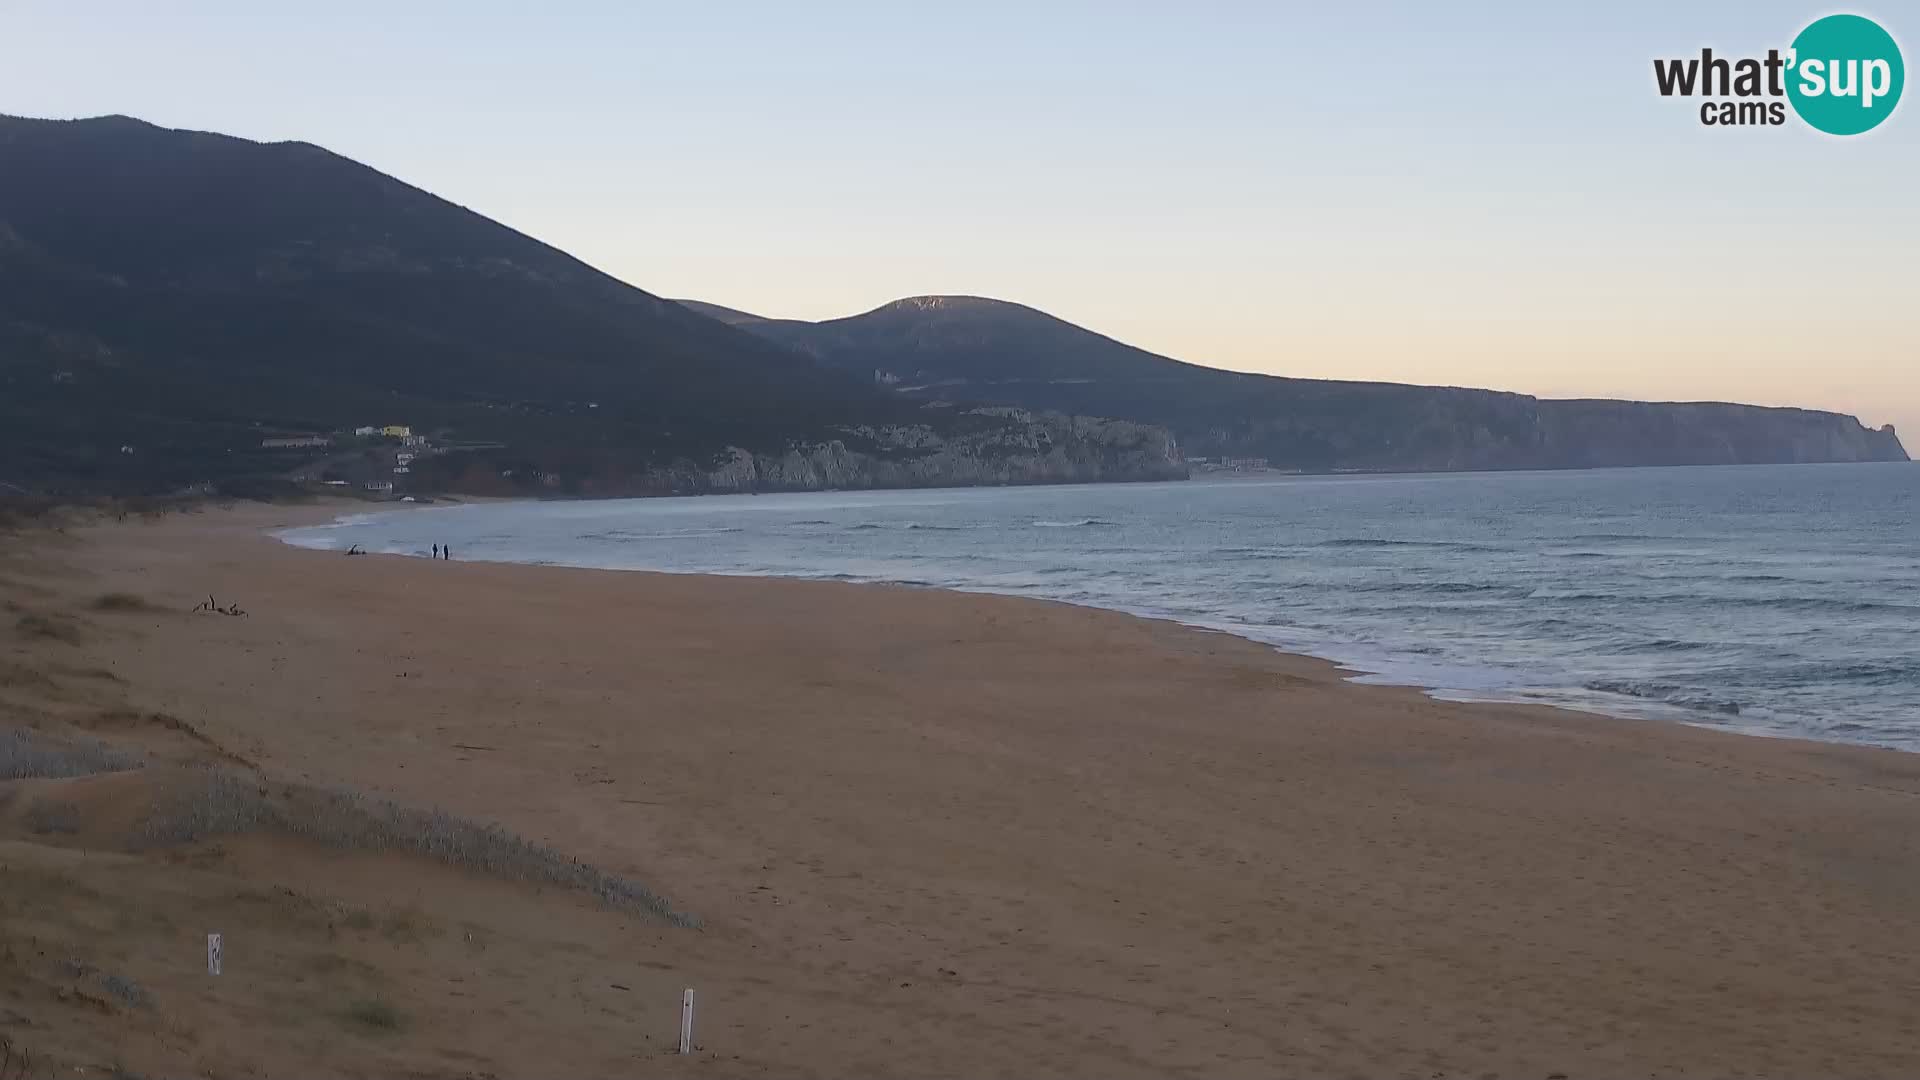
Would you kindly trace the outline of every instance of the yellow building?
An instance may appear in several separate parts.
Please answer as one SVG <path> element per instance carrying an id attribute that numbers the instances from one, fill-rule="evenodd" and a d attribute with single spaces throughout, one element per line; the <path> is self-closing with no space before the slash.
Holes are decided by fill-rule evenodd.
<path id="1" fill-rule="evenodd" d="M 412 435 L 410 426 L 402 425 L 388 425 L 381 429 L 381 434 L 386 436 L 399 437 L 403 438 Z"/>

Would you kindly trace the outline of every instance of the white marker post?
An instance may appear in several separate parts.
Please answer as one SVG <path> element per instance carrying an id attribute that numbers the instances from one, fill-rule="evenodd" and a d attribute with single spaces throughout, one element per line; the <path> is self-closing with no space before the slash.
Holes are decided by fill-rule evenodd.
<path id="1" fill-rule="evenodd" d="M 208 933 L 207 938 L 207 957 L 208 975 L 217 976 L 221 974 L 222 964 L 222 935 L 218 933 Z"/>
<path id="2" fill-rule="evenodd" d="M 689 988 L 683 992 L 681 1019 L 679 1053 L 683 1055 L 691 1054 L 693 1050 L 693 1040 L 695 1000 L 694 991 Z"/>

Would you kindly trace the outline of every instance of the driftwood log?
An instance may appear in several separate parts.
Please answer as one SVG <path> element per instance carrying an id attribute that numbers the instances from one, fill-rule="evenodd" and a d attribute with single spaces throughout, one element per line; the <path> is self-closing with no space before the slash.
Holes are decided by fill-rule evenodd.
<path id="1" fill-rule="evenodd" d="M 224 606 L 218 604 L 214 597 L 210 594 L 207 599 L 192 609 L 194 613 L 214 613 L 231 616 L 243 616 L 247 614 L 237 603 Z"/>

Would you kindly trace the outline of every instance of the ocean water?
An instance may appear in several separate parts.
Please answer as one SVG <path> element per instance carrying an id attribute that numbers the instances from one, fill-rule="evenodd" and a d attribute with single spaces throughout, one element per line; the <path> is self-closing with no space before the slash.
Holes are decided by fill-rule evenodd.
<path id="1" fill-rule="evenodd" d="M 298 546 L 418 554 L 443 541 L 463 560 L 892 582 L 1040 597 L 1175 619 L 1338 661 L 1363 672 L 1359 681 L 1420 686 L 1443 698 L 1539 702 L 1617 715 L 1920 750 L 1920 466 L 1872 464 L 1604 470 L 1583 472 L 1234 478 L 1158 484 L 493 504 L 358 515 L 281 535 Z"/>

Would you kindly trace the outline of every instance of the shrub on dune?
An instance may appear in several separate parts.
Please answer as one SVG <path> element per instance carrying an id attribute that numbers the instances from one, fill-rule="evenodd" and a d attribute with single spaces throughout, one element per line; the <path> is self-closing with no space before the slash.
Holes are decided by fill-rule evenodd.
<path id="1" fill-rule="evenodd" d="M 59 779 L 138 769 L 144 764 L 140 758 L 121 752 L 95 740 L 84 739 L 52 740 L 23 729 L 0 730 L 0 780 L 29 779 Z"/>
<path id="2" fill-rule="evenodd" d="M 263 782 L 220 769 L 195 770 L 158 802 L 142 826 L 136 842 L 142 846 L 169 846 L 229 835 L 268 830 L 342 850 L 414 854 L 453 867 L 505 878 L 574 889 L 592 894 L 610 906 L 651 914 L 683 927 L 697 925 L 695 918 L 674 910 L 666 900 L 645 887 L 494 826 L 475 822 L 437 810 L 420 810 L 350 791 L 282 785 L 278 796 Z"/>

